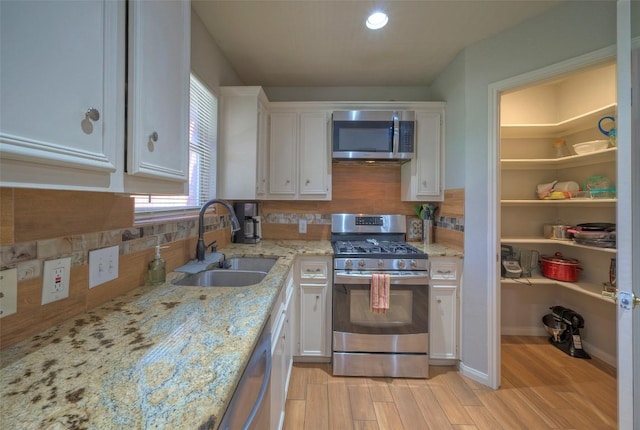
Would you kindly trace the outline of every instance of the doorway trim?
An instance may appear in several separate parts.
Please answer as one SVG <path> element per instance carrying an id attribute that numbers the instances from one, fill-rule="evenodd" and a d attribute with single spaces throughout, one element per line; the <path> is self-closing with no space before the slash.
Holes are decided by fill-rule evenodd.
<path id="1" fill-rule="evenodd" d="M 488 383 L 491 388 L 499 389 L 501 381 L 501 317 L 500 312 L 501 308 L 500 257 L 500 218 L 501 214 L 500 199 L 500 95 L 504 92 L 562 77 L 582 69 L 616 59 L 616 46 L 613 45 L 542 68 L 490 84 L 488 88 L 488 140 L 489 148 L 488 175 L 490 186 L 488 196 L 494 203 L 490 208 L 487 244 L 488 289 L 487 317 L 488 337 Z"/>

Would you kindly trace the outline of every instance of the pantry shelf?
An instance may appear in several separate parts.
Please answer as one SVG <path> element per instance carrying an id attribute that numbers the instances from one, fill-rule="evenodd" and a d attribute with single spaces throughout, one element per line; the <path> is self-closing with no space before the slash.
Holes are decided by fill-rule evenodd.
<path id="1" fill-rule="evenodd" d="M 510 244 L 548 244 L 571 247 L 587 249 L 602 252 L 614 254 L 618 253 L 616 248 L 606 248 L 583 245 L 570 240 L 564 240 L 550 239 L 542 237 L 528 237 L 523 236 L 519 237 L 501 237 L 501 243 Z"/>
<path id="2" fill-rule="evenodd" d="M 618 199 L 561 199 L 555 200 L 551 199 L 547 200 L 541 199 L 510 199 L 501 201 L 502 206 L 564 206 L 564 205 L 577 207 L 581 206 L 588 207 L 615 207 Z"/>
<path id="3" fill-rule="evenodd" d="M 608 104 L 599 108 L 556 123 L 536 124 L 501 124 L 501 138 L 517 138 L 525 136 L 529 137 L 550 138 L 561 136 L 591 128 L 597 122 L 599 118 L 605 115 L 614 115 L 615 113 L 617 104 Z"/>
<path id="4" fill-rule="evenodd" d="M 588 166 L 596 164 L 615 161 L 617 152 L 617 147 L 613 147 L 587 154 L 575 155 L 553 159 L 501 159 L 501 168 L 504 170 L 553 170 L 565 168 Z"/>
<path id="5" fill-rule="evenodd" d="M 574 283 L 559 281 L 543 277 L 539 275 L 528 278 L 519 278 L 515 279 L 505 278 L 501 278 L 501 284 L 506 285 L 521 285 L 525 287 L 532 287 L 538 285 L 546 285 L 551 286 L 556 285 L 585 295 L 593 298 L 614 304 L 615 302 L 609 297 L 602 296 L 602 284 L 583 282 Z"/>

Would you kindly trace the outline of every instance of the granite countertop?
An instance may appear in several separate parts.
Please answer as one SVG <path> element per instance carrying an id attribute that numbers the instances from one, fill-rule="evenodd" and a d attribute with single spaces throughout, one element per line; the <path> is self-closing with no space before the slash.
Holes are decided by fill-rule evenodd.
<path id="1" fill-rule="evenodd" d="M 170 281 L 184 274 L 170 273 L 165 285 L 140 287 L 101 306 L 1 351 L 0 387 L 2 400 L 0 415 L 3 428 L 37 429 L 208 428 L 217 427 L 260 334 L 268 319 L 274 302 L 297 255 L 322 256 L 333 254 L 329 241 L 268 241 L 254 245 L 232 244 L 221 250 L 228 258 L 235 256 L 279 256 L 279 260 L 260 284 L 246 287 L 222 288 L 173 286 Z"/>
<path id="2" fill-rule="evenodd" d="M 433 243 L 429 245 L 424 246 L 423 242 L 407 242 L 411 245 L 422 251 L 427 253 L 429 257 L 436 257 L 440 256 L 447 257 L 463 257 L 464 255 L 463 251 L 457 250 L 438 243 Z"/>

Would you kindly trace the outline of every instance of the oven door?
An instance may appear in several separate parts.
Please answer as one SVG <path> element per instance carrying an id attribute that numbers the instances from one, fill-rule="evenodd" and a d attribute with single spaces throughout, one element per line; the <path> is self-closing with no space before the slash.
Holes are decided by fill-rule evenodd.
<path id="1" fill-rule="evenodd" d="M 423 334 L 428 333 L 428 277 L 425 272 L 405 272 L 401 274 L 391 274 L 389 309 L 384 313 L 375 313 L 371 311 L 370 298 L 370 277 L 361 273 L 351 275 L 346 272 L 336 271 L 334 275 L 333 308 L 333 332 L 373 335 L 390 335 Z"/>

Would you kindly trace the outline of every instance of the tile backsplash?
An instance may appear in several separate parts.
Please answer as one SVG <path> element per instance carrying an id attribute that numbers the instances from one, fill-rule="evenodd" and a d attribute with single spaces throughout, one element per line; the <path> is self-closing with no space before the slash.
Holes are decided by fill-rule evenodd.
<path id="1" fill-rule="evenodd" d="M 18 313 L 3 317 L 0 323 L 0 347 L 10 345 L 125 293 L 145 283 L 148 263 L 152 260 L 157 242 L 168 247 L 162 251 L 169 271 L 193 258 L 197 236 L 197 216 L 168 221 L 135 223 L 133 198 L 117 194 L 90 192 L 0 188 L 0 264 L 2 268 L 14 267 L 18 268 Z M 269 239 L 329 240 L 331 213 L 401 213 L 412 217 L 414 202 L 399 202 L 399 170 L 388 167 L 376 168 L 353 168 L 348 172 L 337 166 L 334 170 L 333 197 L 331 201 L 262 201 L 263 237 Z M 464 190 L 447 190 L 444 202 L 440 202 L 440 216 L 436 222 L 436 240 L 461 250 L 464 236 Z M 41 306 L 43 261 L 62 257 L 72 257 L 70 297 Z M 119 278 L 94 288 L 88 289 L 88 251 L 114 245 L 119 246 Z M 216 240 L 221 248 L 229 242 L 229 219 L 225 212 L 219 215 L 214 213 L 205 217 L 206 242 Z M 307 220 L 307 234 L 298 234 L 298 219 Z"/>

